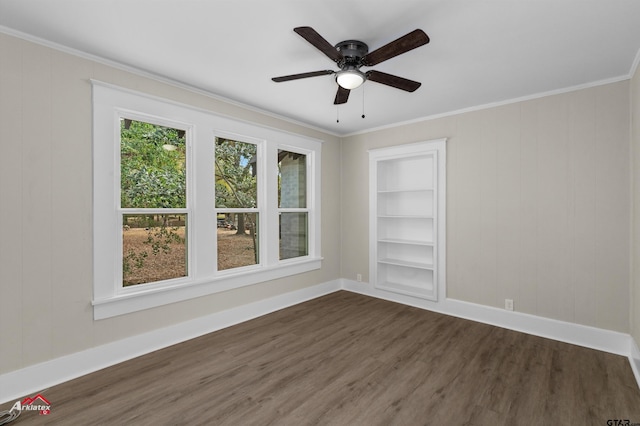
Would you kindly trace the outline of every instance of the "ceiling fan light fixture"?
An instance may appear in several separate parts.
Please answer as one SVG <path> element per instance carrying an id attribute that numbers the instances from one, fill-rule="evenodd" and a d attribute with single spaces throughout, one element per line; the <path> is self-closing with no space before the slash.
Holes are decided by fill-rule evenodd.
<path id="1" fill-rule="evenodd" d="M 337 72 L 336 79 L 337 84 L 345 89 L 352 90 L 358 87 L 363 84 L 367 77 L 360 71 L 356 69 L 348 69 Z"/>

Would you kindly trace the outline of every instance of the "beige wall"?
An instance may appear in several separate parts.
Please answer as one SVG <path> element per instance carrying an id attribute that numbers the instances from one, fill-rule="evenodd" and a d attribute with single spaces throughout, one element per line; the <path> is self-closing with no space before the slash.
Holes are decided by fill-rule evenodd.
<path id="1" fill-rule="evenodd" d="M 169 85 L 9 36 L 0 33 L 0 300 L 2 304 L 0 311 L 0 374 L 109 342 L 265 298 L 338 278 L 340 266 L 340 245 L 338 227 L 325 225 L 322 237 L 323 268 L 318 271 L 100 321 L 93 321 L 90 302 L 92 297 L 92 218 L 91 89 L 88 79 L 96 79 L 204 108 L 216 112 L 324 140 L 322 184 L 322 223 L 339 223 L 339 199 L 332 195 L 339 191 L 339 175 L 332 170 L 339 161 L 339 140 L 334 137 Z"/>
<path id="2" fill-rule="evenodd" d="M 640 66 L 636 71 L 631 81 L 631 118 L 632 124 L 631 129 L 632 153 L 632 168 L 633 172 L 632 181 L 632 190 L 633 210 L 632 225 L 633 229 L 632 252 L 632 275 L 630 305 L 631 312 L 630 316 L 631 332 L 637 345 L 640 345 Z"/>
<path id="3" fill-rule="evenodd" d="M 358 272 L 368 278 L 368 234 L 367 149 L 447 137 L 447 297 L 495 307 L 504 307 L 504 298 L 514 299 L 515 310 L 536 315 L 623 332 L 629 332 L 630 163 L 629 158 L 629 81 L 616 83 L 377 131 L 345 138 L 342 145 L 342 276 L 353 280 Z"/>

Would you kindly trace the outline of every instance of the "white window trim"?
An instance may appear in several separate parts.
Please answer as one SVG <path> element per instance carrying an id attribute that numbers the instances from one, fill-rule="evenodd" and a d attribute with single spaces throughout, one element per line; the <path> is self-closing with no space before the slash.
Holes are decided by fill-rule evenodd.
<path id="1" fill-rule="evenodd" d="M 94 319 L 102 319 L 306 272 L 321 268 L 320 201 L 321 141 L 271 128 L 220 116 L 208 111 L 98 81 L 92 80 L 93 96 L 93 290 Z M 132 117 L 187 130 L 188 204 L 184 210 L 189 216 L 189 236 L 188 240 L 189 276 L 165 281 L 123 288 L 119 283 L 121 276 L 121 228 L 119 202 L 119 117 L 124 113 Z M 277 201 L 277 188 L 264 182 L 258 187 L 258 201 L 261 212 L 260 264 L 255 266 L 217 271 L 216 228 L 212 170 L 197 166 L 199 162 L 213 159 L 215 136 L 259 143 L 263 152 L 260 165 L 267 175 L 267 180 L 277 178 L 277 149 L 286 149 L 307 154 L 308 165 L 309 255 L 279 261 L 278 250 L 268 250 L 278 246 Z"/>

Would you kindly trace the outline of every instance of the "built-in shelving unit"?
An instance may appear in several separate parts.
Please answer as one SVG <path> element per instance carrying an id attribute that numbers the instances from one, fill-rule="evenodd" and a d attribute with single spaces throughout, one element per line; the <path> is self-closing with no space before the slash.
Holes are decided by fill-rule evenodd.
<path id="1" fill-rule="evenodd" d="M 444 229 L 445 139 L 432 141 L 370 150 L 370 278 L 376 288 L 421 298 L 437 301 L 439 287 L 444 287 Z"/>

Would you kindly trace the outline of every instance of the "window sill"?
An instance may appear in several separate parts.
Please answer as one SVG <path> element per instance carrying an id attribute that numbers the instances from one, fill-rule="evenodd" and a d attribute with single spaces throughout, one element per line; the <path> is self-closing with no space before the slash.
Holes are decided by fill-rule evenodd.
<path id="1" fill-rule="evenodd" d="M 318 257 L 280 264 L 276 266 L 259 268 L 218 277 L 195 280 L 170 286 L 146 288 L 139 291 L 128 292 L 111 297 L 92 301 L 94 312 L 94 320 L 104 319 L 155 307 L 221 292 L 280 278 L 303 273 L 321 268 L 322 258 Z"/>

